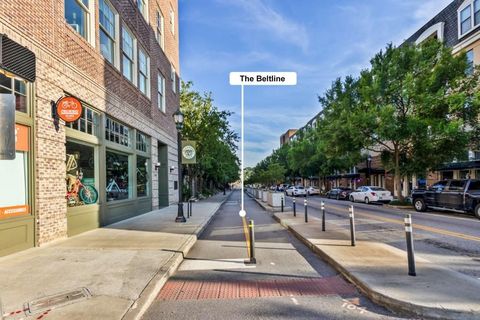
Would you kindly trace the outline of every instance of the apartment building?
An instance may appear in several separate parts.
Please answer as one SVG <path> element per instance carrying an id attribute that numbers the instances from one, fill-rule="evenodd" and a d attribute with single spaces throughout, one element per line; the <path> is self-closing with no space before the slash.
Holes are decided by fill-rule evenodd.
<path id="1" fill-rule="evenodd" d="M 62 0 L 42 1 L 20 0 L 1 0 L 0 5 L 0 93 L 15 95 L 16 156 L 14 160 L 0 160 L 0 256 L 67 237 L 156 209 L 178 201 L 175 189 L 178 185 L 177 146 L 176 128 L 172 116 L 179 106 L 179 51 L 178 4 L 176 0 Z M 78 108 L 79 118 L 73 121 L 59 119 L 59 108 Z"/>
<path id="2" fill-rule="evenodd" d="M 297 129 L 290 129 L 285 132 L 285 133 L 280 136 L 280 146 L 284 146 L 283 145 L 288 143 L 292 137 L 296 133 Z"/>

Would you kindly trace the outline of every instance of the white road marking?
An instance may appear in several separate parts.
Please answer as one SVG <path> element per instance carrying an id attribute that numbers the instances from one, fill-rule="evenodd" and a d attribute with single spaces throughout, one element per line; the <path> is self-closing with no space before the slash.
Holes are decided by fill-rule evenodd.
<path id="1" fill-rule="evenodd" d="M 255 265 L 245 265 L 245 259 L 242 258 L 238 259 L 227 259 L 205 260 L 200 259 L 194 260 L 185 259 L 179 268 L 180 271 L 208 270 L 223 269 L 255 268 Z"/>
<path id="2" fill-rule="evenodd" d="M 297 299 L 292 297 L 291 299 L 295 305 L 299 305 L 299 303 Z"/>

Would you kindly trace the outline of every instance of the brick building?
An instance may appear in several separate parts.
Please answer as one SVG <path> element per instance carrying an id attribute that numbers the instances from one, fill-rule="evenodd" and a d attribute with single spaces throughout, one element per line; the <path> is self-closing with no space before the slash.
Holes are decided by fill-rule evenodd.
<path id="1" fill-rule="evenodd" d="M 0 4 L 0 34 L 2 38 L 0 70 L 0 94 L 15 94 L 16 160 L 0 160 L 0 256 L 67 237 L 140 214 L 178 201 L 176 189 L 178 176 L 176 131 L 172 116 L 179 106 L 179 70 L 178 5 L 176 0 L 56 0 L 50 1 L 2 0 Z M 60 120 L 55 126 L 55 107 L 61 97 L 73 97 L 80 101 L 83 110 L 79 120 L 69 123 Z"/>

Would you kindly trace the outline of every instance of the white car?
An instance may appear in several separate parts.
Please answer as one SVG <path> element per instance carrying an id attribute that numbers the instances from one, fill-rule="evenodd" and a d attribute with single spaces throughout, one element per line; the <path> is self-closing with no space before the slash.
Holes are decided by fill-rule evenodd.
<path id="1" fill-rule="evenodd" d="M 350 201 L 355 202 L 363 202 L 367 204 L 373 202 L 390 203 L 393 199 L 391 192 L 382 188 L 374 186 L 364 186 L 351 193 L 349 197 Z"/>
<path id="2" fill-rule="evenodd" d="M 307 195 L 318 195 L 320 194 L 320 190 L 318 188 L 311 186 L 307 188 L 306 187 L 306 191 Z"/>
<path id="3" fill-rule="evenodd" d="M 287 196 L 302 196 L 306 197 L 307 194 L 305 188 L 302 186 L 290 186 L 285 192 Z"/>

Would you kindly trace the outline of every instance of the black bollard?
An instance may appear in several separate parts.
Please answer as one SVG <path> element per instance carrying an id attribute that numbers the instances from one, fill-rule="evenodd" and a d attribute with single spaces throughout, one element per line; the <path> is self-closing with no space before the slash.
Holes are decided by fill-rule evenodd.
<path id="1" fill-rule="evenodd" d="M 350 224 L 351 242 L 351 246 L 355 246 L 356 244 L 355 228 L 354 215 L 354 208 L 352 204 L 349 209 Z"/>
<path id="2" fill-rule="evenodd" d="M 322 218 L 322 231 L 326 231 L 325 224 L 325 202 L 323 201 L 321 202 Z"/>
<path id="3" fill-rule="evenodd" d="M 293 197 L 293 212 L 295 218 L 296 216 L 296 199 L 297 198 Z"/>
<path id="4" fill-rule="evenodd" d="M 190 217 L 192 216 L 193 212 L 193 199 L 190 199 L 189 202 L 189 211 Z"/>
<path id="5" fill-rule="evenodd" d="M 307 200 L 305 197 L 304 202 L 304 209 L 305 219 L 305 223 L 308 223 L 308 219 L 307 204 Z"/>
<path id="6" fill-rule="evenodd" d="M 411 276 L 416 276 L 415 263 L 414 255 L 413 238 L 413 230 L 411 216 L 410 214 L 406 214 L 404 221 L 405 221 L 405 225 L 406 237 L 407 244 L 408 264 L 408 275 Z"/>
<path id="7" fill-rule="evenodd" d="M 282 194 L 281 201 L 281 212 L 284 212 L 284 197 Z"/>

